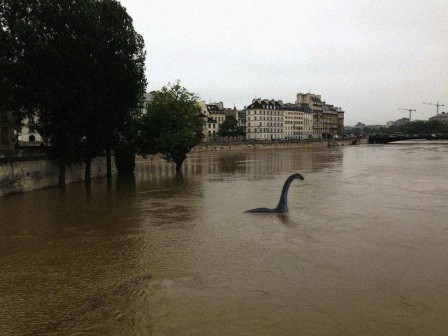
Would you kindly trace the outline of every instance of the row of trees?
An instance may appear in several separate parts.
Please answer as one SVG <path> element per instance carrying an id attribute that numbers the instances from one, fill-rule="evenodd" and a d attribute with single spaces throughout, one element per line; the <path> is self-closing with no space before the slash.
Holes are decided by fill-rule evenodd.
<path id="1" fill-rule="evenodd" d="M 153 95 L 146 112 L 142 113 L 142 100 L 146 85 L 144 40 L 134 29 L 132 19 L 117 0 L 0 0 L 0 108 L 12 112 L 16 130 L 20 130 L 24 119 L 34 122 L 37 130 L 50 146 L 52 152 L 59 165 L 59 186 L 65 185 L 65 169 L 68 164 L 85 162 L 85 182 L 90 184 L 92 158 L 106 151 L 107 161 L 107 176 L 111 178 L 111 151 L 116 150 L 116 161 L 123 170 L 133 171 L 135 152 L 144 156 L 159 153 L 167 160 L 175 163 L 178 172 L 191 149 L 203 140 L 203 117 L 199 112 L 198 97 L 181 86 L 179 82 L 164 87 Z M 244 135 L 235 118 L 229 118 L 221 125 L 218 135 L 228 137 Z"/>
<path id="2" fill-rule="evenodd" d="M 135 133 L 135 122 L 140 111 L 140 101 L 146 86 L 144 40 L 134 29 L 132 19 L 117 0 L 0 0 L 0 103 L 5 110 L 12 111 L 15 124 L 20 125 L 25 118 L 37 121 L 36 128 L 51 145 L 53 153 L 59 164 L 59 185 L 65 185 L 65 165 L 84 161 L 86 165 L 85 182 L 90 183 L 90 162 L 99 152 L 106 151 L 108 160 L 107 173 L 111 176 L 111 152 L 120 142 L 127 141 Z"/>
<path id="3" fill-rule="evenodd" d="M 377 133 L 390 134 L 398 133 L 411 134 L 448 134 L 448 124 L 446 124 L 436 120 L 425 121 L 417 120 L 399 126 L 395 126 L 385 127 L 374 131 L 366 128 L 364 130 L 365 134 Z"/>

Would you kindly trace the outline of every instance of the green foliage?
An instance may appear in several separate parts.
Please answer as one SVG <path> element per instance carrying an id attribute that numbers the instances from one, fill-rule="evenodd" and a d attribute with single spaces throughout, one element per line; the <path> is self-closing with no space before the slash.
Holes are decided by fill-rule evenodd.
<path id="1" fill-rule="evenodd" d="M 217 134 L 222 137 L 229 137 L 227 138 L 234 137 L 245 136 L 245 133 L 243 127 L 238 126 L 238 123 L 236 119 L 232 116 L 227 116 L 225 120 L 221 125 L 219 130 Z"/>
<path id="2" fill-rule="evenodd" d="M 115 152 L 115 164 L 119 174 L 121 175 L 128 174 L 133 174 L 135 167 L 135 157 L 136 151 L 134 145 L 130 143 L 126 142 L 122 142 L 117 148 Z"/>
<path id="3" fill-rule="evenodd" d="M 37 117 L 38 123 L 36 128 L 49 143 L 59 162 L 63 164 L 84 160 L 88 161 L 105 148 L 109 150 L 126 132 L 126 128 L 135 117 L 146 83 L 144 73 L 145 56 L 143 38 L 133 29 L 132 20 L 117 0 L 0 0 L 0 103 L 12 111 L 17 124 L 25 117 Z"/>
<path id="4" fill-rule="evenodd" d="M 132 19 L 127 13 L 124 7 L 117 0 L 102 0 L 97 2 L 97 6 L 99 18 L 98 58 L 97 65 L 98 69 L 97 74 L 98 103 L 96 108 L 104 127 L 104 136 L 107 146 L 116 146 L 119 140 L 129 140 L 133 133 L 129 129 L 140 112 L 140 102 L 146 87 L 145 68 L 145 54 L 143 38 L 134 29 Z"/>
<path id="5" fill-rule="evenodd" d="M 400 126 L 393 126 L 386 128 L 381 129 L 377 131 L 378 133 L 391 134 L 395 133 L 414 134 L 435 134 L 444 133 L 442 134 L 448 133 L 448 125 L 436 120 L 430 121 L 416 121 L 410 122 Z"/>
<path id="6" fill-rule="evenodd" d="M 177 82 L 173 85 L 164 86 L 160 91 L 154 93 L 153 99 L 149 104 L 147 110 L 147 114 L 143 115 L 140 121 L 137 143 L 138 151 L 141 155 L 145 155 L 160 153 L 167 161 L 176 163 L 176 170 L 180 170 L 181 166 L 191 149 L 201 142 L 203 137 L 203 122 L 198 105 L 198 97 L 194 94 L 189 92 Z"/>

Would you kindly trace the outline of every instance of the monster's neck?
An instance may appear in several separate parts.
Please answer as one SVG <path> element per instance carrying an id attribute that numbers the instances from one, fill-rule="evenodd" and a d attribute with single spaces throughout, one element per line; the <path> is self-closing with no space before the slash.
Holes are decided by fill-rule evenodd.
<path id="1" fill-rule="evenodd" d="M 297 177 L 291 176 L 290 176 L 285 182 L 283 187 L 279 202 L 275 210 L 281 212 L 288 212 L 287 199 L 289 189 L 291 182 Z"/>

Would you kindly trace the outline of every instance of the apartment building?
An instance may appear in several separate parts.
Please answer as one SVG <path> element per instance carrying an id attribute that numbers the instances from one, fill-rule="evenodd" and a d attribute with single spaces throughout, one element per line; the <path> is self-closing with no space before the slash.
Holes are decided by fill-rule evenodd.
<path id="1" fill-rule="evenodd" d="M 322 100 L 320 95 L 309 93 L 298 93 L 297 95 L 296 104 L 303 106 L 305 110 L 313 114 L 313 138 L 327 138 L 336 135 L 340 136 L 343 134 L 344 120 L 344 112 L 340 107 L 336 107 L 330 104 L 327 104 Z"/>
<path id="2" fill-rule="evenodd" d="M 448 113 L 444 112 L 440 112 L 442 113 L 435 116 L 429 118 L 430 121 L 439 121 L 443 123 L 448 124 Z"/>
<path id="3" fill-rule="evenodd" d="M 237 118 L 236 118 L 238 122 L 238 127 L 242 127 L 244 133 L 248 132 L 247 131 L 246 126 L 246 107 L 245 109 L 237 111 Z"/>
<path id="4" fill-rule="evenodd" d="M 273 100 L 263 99 L 254 99 L 252 103 L 246 108 L 246 138 L 250 140 L 269 140 L 284 139 L 284 111 L 282 108 L 282 102 Z"/>
<path id="5" fill-rule="evenodd" d="M 319 95 L 308 93 L 306 94 L 300 93 L 297 94 L 296 104 L 304 106 L 305 109 L 313 115 L 313 127 L 312 138 L 322 138 L 324 130 L 323 102 L 321 100 L 321 96 Z"/>
<path id="6" fill-rule="evenodd" d="M 312 136 L 312 119 L 313 115 L 305 111 L 303 106 L 289 103 L 285 104 L 281 100 L 255 99 L 251 103 L 246 110 L 246 138 L 250 140 L 277 140 L 300 139 L 306 139 Z"/>
<path id="7" fill-rule="evenodd" d="M 205 123 L 204 128 L 204 140 L 209 141 L 213 139 L 216 135 L 220 127 L 227 117 L 232 116 L 238 121 L 238 112 L 236 108 L 224 108 L 223 102 L 211 103 L 208 104 L 204 101 L 197 102 L 199 103 L 200 111 L 204 118 Z"/>
<path id="8" fill-rule="evenodd" d="M 288 103 L 283 106 L 284 112 L 284 139 L 307 139 L 312 137 L 313 127 L 313 114 L 305 111 L 305 109 L 300 105 Z"/>
<path id="9" fill-rule="evenodd" d="M 202 117 L 204 121 L 203 127 L 204 141 L 209 141 L 213 139 L 216 135 L 219 129 L 217 121 L 203 114 L 201 114 Z"/>

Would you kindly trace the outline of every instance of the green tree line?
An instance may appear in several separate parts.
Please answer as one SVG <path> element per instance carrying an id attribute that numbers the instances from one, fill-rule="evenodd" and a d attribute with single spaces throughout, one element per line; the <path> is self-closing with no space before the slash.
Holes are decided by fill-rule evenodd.
<path id="1" fill-rule="evenodd" d="M 398 126 L 384 127 L 374 131 L 369 129 L 364 129 L 364 133 L 375 133 L 392 134 L 396 133 L 411 134 L 448 134 L 448 124 L 446 124 L 436 120 L 425 121 L 417 120 Z"/>

